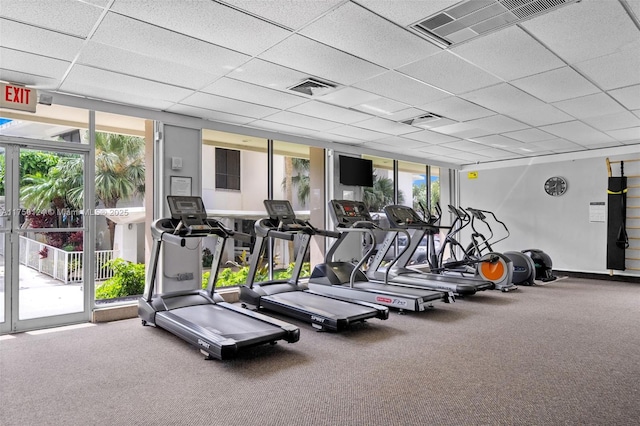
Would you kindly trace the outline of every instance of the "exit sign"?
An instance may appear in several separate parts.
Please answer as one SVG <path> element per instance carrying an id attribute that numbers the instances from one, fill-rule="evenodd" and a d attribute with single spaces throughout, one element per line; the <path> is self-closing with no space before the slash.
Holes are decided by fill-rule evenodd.
<path id="1" fill-rule="evenodd" d="M 37 91 L 23 86 L 0 83 L 0 107 L 10 109 L 31 112 L 35 113 L 37 104 Z"/>

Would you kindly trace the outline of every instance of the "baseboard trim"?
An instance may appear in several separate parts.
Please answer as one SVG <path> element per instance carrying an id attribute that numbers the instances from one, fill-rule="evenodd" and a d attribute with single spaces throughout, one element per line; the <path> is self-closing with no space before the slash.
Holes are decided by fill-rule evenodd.
<path id="1" fill-rule="evenodd" d="M 567 276 L 577 278 L 592 279 L 614 281 L 623 282 L 640 283 L 640 277 L 625 275 L 615 275 L 606 274 L 583 272 L 572 271 L 554 270 L 553 273 L 556 276 Z"/>

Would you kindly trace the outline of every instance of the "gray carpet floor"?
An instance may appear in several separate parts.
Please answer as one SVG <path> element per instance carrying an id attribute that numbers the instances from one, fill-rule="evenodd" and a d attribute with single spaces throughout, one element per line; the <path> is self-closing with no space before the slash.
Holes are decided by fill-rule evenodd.
<path id="1" fill-rule="evenodd" d="M 5 425 L 505 425 L 640 425 L 640 284 L 569 278 L 542 286 L 524 287 L 509 293 L 486 291 L 452 304 L 439 303 L 424 313 L 393 314 L 387 321 L 371 320 L 342 333 L 315 332 L 310 326 L 292 321 L 301 327 L 301 341 L 247 349 L 236 359 L 228 361 L 205 361 L 197 349 L 161 329 L 143 326 L 135 319 L 37 335 L 23 334 L 0 342 L 0 424 Z"/>

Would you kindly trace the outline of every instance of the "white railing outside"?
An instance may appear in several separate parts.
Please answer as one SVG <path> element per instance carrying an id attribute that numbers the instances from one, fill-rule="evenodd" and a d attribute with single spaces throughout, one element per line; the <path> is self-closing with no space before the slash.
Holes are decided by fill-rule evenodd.
<path id="1" fill-rule="evenodd" d="M 80 251 L 67 251 L 21 236 L 20 237 L 20 263 L 65 283 L 82 281 L 84 256 L 84 252 Z M 115 258 L 118 252 L 111 250 L 95 251 L 95 281 L 101 281 L 112 277 L 113 273 L 112 269 L 105 266 L 107 262 Z"/>

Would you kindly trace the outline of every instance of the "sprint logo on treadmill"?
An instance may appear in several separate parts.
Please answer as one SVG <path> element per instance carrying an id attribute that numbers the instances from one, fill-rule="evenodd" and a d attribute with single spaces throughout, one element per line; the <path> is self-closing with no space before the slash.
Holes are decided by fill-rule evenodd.
<path id="1" fill-rule="evenodd" d="M 210 347 L 210 344 L 208 342 L 201 340 L 203 339 L 198 339 L 197 344 L 207 349 L 211 348 Z"/>
<path id="2" fill-rule="evenodd" d="M 398 306 L 407 306 L 407 302 L 399 299 L 389 298 L 390 297 L 376 296 L 376 301 L 380 303 Z"/>

